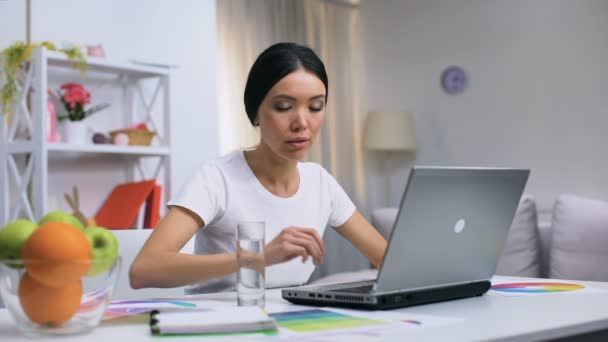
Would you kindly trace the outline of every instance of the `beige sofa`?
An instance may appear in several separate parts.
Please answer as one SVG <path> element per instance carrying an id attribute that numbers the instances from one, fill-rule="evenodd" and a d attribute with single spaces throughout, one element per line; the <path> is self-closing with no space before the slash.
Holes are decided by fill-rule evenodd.
<path id="1" fill-rule="evenodd" d="M 522 196 L 498 265 L 496 274 L 501 275 L 603 281 L 608 281 L 608 269 L 604 266 L 608 261 L 608 202 L 601 201 L 568 194 L 558 196 L 553 208 L 551 223 L 538 225 L 536 203 L 531 195 Z M 373 211 L 371 222 L 386 238 L 389 234 L 397 214 L 397 208 L 381 208 Z"/>
<path id="2" fill-rule="evenodd" d="M 523 195 L 518 207 L 496 270 L 496 275 L 599 281 L 608 281 L 608 267 L 604 267 L 608 262 L 608 202 L 601 201 L 568 194 L 558 196 L 553 208 L 551 222 L 539 225 L 536 205 L 533 195 Z M 397 208 L 380 208 L 372 211 L 371 222 L 387 240 L 397 214 Z M 374 279 L 378 270 L 370 269 L 354 272 L 347 272 L 330 275 L 315 281 L 314 283 L 327 283 Z"/>

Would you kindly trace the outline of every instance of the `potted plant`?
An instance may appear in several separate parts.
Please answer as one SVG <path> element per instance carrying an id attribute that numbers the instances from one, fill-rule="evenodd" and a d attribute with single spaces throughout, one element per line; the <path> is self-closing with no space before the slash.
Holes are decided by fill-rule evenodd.
<path id="1" fill-rule="evenodd" d="M 0 83 L 2 86 L 0 100 L 1 109 L 0 114 L 4 113 L 8 115 L 12 114 L 10 105 L 14 104 L 19 88 L 18 77 L 25 64 L 31 57 L 34 48 L 42 46 L 51 51 L 57 51 L 65 54 L 68 59 L 73 62 L 76 69 L 82 70 L 86 70 L 86 60 L 84 55 L 80 48 L 76 46 L 68 48 L 57 49 L 54 44 L 50 42 L 34 43 L 27 44 L 22 41 L 18 41 L 0 52 Z"/>
<path id="2" fill-rule="evenodd" d="M 82 85 L 78 83 L 65 83 L 60 86 L 60 90 L 56 93 L 50 93 L 54 96 L 59 99 L 65 110 L 65 114 L 57 116 L 58 121 L 62 122 L 63 132 L 65 141 L 71 143 L 77 143 L 81 144 L 87 142 L 87 129 L 83 121 L 88 117 L 97 112 L 107 108 L 110 104 L 99 104 L 86 109 L 85 106 L 90 103 L 91 96 L 89 91 Z"/>

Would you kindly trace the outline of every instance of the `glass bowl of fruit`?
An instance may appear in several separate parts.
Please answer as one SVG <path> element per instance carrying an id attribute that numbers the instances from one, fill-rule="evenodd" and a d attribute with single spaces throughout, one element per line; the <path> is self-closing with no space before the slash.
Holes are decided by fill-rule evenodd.
<path id="1" fill-rule="evenodd" d="M 113 234 L 104 228 L 92 227 L 83 230 L 68 224 L 52 222 L 37 226 L 21 243 L 15 242 L 12 246 L 14 251 L 13 255 L 1 255 L 0 264 L 0 296 L 16 325 L 23 334 L 34 337 L 39 336 L 79 334 L 90 332 L 101 322 L 107 306 L 111 299 L 121 266 L 121 260 L 118 256 L 118 244 Z M 1 234 L 8 230 L 4 229 L 0 232 L 0 242 L 6 244 L 6 237 Z M 14 258 L 17 253 L 21 258 Z"/>

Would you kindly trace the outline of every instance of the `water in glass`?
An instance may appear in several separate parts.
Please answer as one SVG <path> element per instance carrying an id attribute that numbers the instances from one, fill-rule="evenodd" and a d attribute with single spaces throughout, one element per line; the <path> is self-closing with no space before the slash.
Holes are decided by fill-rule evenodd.
<path id="1" fill-rule="evenodd" d="M 237 282 L 237 294 L 239 306 L 256 305 L 263 308 L 265 300 L 264 271 L 265 264 L 263 251 L 264 243 L 264 239 L 239 239 L 237 247 L 237 261 L 238 265 Z"/>

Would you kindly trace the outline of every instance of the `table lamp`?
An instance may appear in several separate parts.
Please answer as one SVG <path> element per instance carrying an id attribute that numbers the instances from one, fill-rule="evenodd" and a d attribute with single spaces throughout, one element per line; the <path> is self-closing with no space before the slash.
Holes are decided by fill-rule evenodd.
<path id="1" fill-rule="evenodd" d="M 415 151 L 416 145 L 412 113 L 403 111 L 387 112 L 372 111 L 368 113 L 365 123 L 364 130 L 364 147 L 370 150 L 379 150 L 384 152 L 385 156 L 386 188 L 386 206 L 390 205 L 391 179 L 390 168 L 392 152 L 405 151 Z"/>

